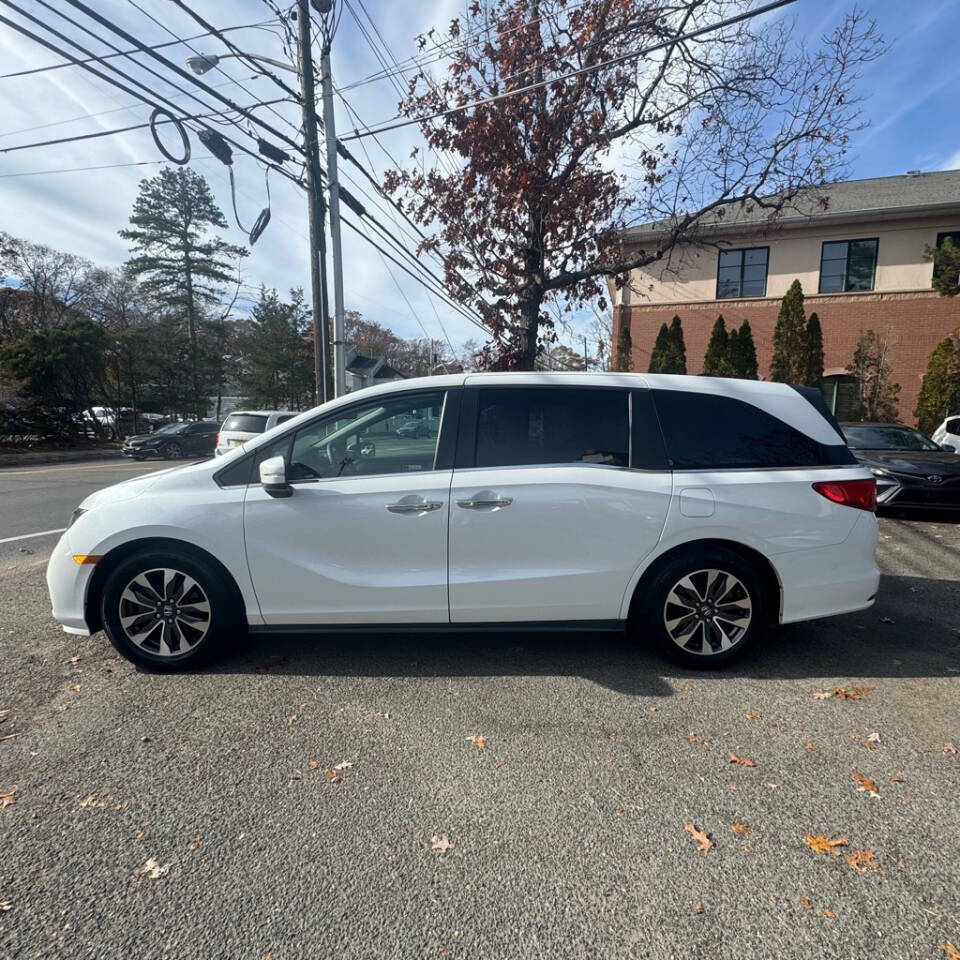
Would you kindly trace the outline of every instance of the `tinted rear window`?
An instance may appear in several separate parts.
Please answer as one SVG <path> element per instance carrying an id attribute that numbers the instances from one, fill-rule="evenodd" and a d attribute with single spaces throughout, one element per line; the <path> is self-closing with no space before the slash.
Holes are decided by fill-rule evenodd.
<path id="1" fill-rule="evenodd" d="M 749 469 L 803 467 L 856 463 L 855 459 L 844 444 L 824 445 L 757 407 L 742 401 L 723 396 L 682 391 L 653 391 L 668 454 L 674 469 Z"/>
<path id="2" fill-rule="evenodd" d="M 267 417 L 262 415 L 240 413 L 229 416 L 224 422 L 221 429 L 224 431 L 232 431 L 256 433 L 264 432 L 266 428 Z"/>
<path id="3" fill-rule="evenodd" d="M 535 387 L 480 389 L 475 464 L 479 467 L 584 462 L 627 467 L 629 451 L 628 396 L 626 391 L 614 390 Z"/>

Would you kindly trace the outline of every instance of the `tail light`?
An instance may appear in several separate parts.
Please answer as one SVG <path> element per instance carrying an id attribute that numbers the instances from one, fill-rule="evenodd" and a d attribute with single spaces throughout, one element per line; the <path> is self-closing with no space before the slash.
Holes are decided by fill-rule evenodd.
<path id="1" fill-rule="evenodd" d="M 813 489 L 822 496 L 835 503 L 842 505 L 875 512 L 877 504 L 876 493 L 876 482 L 874 478 L 864 479 L 819 482 L 813 483 Z"/>
<path id="2" fill-rule="evenodd" d="M 219 446 L 220 444 L 220 434 L 218 431 L 218 434 L 216 436 L 216 445 Z"/>

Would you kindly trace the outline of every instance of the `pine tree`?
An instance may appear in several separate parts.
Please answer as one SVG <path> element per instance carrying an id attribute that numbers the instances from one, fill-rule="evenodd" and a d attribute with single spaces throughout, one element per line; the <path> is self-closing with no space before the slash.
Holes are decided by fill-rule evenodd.
<path id="1" fill-rule="evenodd" d="M 807 370 L 807 326 L 804 312 L 802 287 L 799 280 L 794 280 L 787 292 L 783 297 L 774 333 L 774 350 L 770 374 L 771 380 L 787 383 L 804 383 Z"/>
<path id="2" fill-rule="evenodd" d="M 883 422 L 894 422 L 897 418 L 899 386 L 892 378 L 892 366 L 889 355 L 889 347 L 886 341 L 870 328 L 860 334 L 854 354 L 853 362 L 846 368 L 858 381 L 860 401 L 859 419 L 868 421 Z"/>
<path id="3" fill-rule="evenodd" d="M 703 365 L 703 374 L 713 376 L 730 376 L 729 353 L 729 338 L 726 328 L 724 319 L 721 313 L 715 322 L 704 358 Z"/>
<path id="4" fill-rule="evenodd" d="M 920 431 L 928 435 L 936 429 L 944 417 L 960 409 L 960 345 L 954 342 L 954 338 L 948 337 L 939 343 L 931 355 L 923 380 L 914 414 Z"/>
<path id="5" fill-rule="evenodd" d="M 752 330 L 748 320 L 744 319 L 739 329 L 730 331 L 728 342 L 728 364 L 731 371 L 729 375 L 733 377 L 756 380 L 758 376 L 758 368 L 755 344 L 753 339 Z"/>
<path id="6" fill-rule="evenodd" d="M 803 382 L 810 386 L 819 387 L 823 379 L 824 361 L 823 340 L 822 329 L 818 316 L 815 311 L 809 318 L 806 329 L 806 367 Z"/>
<path id="7" fill-rule="evenodd" d="M 622 372 L 627 372 L 631 369 L 632 346 L 632 338 L 630 328 L 624 324 L 621 328 L 618 336 L 616 354 L 616 370 Z"/>
<path id="8" fill-rule="evenodd" d="M 678 374 L 687 374 L 686 353 L 685 344 L 681 321 L 679 316 L 675 315 L 671 322 L 670 329 L 670 335 L 672 343 L 672 353 L 671 360 L 673 368 L 667 372 Z"/>
<path id="9" fill-rule="evenodd" d="M 274 408 L 298 409 L 311 403 L 313 383 L 313 357 L 307 313 L 304 306 L 302 289 L 291 291 L 291 301 L 282 301 L 275 289 L 261 287 L 259 299 L 254 306 L 249 323 L 249 330 L 242 342 L 243 364 L 239 379 L 241 391 L 249 404 Z"/>
<path id="10" fill-rule="evenodd" d="M 654 373 L 662 373 L 669 372 L 670 358 L 672 342 L 667 324 L 663 323 L 657 335 L 650 359 L 649 372 Z"/>
<path id="11" fill-rule="evenodd" d="M 243 247 L 234 246 L 209 232 L 215 228 L 225 229 L 229 225 L 215 202 L 206 180 L 186 167 L 164 168 L 156 177 L 141 181 L 130 219 L 133 228 L 119 231 L 121 237 L 129 241 L 134 255 L 127 265 L 131 275 L 144 278 L 143 291 L 154 295 L 162 308 L 186 321 L 186 338 L 189 345 L 189 409 L 197 416 L 204 414 L 203 388 L 204 364 L 201 354 L 201 329 L 211 308 L 220 301 L 221 285 L 235 281 L 237 268 L 235 261 L 247 253 Z"/>

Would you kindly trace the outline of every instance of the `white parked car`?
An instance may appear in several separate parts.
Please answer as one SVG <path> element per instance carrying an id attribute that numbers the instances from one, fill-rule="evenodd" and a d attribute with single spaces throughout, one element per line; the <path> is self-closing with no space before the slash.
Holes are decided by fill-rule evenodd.
<path id="1" fill-rule="evenodd" d="M 299 415 L 296 411 L 259 410 L 236 411 L 228 415 L 220 427 L 215 452 L 215 456 L 221 456 L 235 448 L 280 424 L 284 423 Z"/>
<path id="2" fill-rule="evenodd" d="M 853 457 L 817 391 L 774 383 L 660 375 L 546 374 L 464 374 L 388 383 L 314 408 L 220 459 L 149 475 L 99 491 L 83 501 L 52 555 L 47 573 L 55 617 L 68 632 L 84 635 L 103 629 L 117 649 L 134 662 L 169 670 L 199 663 L 237 642 L 242 630 L 261 633 L 362 629 L 579 628 L 624 630 L 691 667 L 724 664 L 756 644 L 768 623 L 789 623 L 867 608 L 877 594 L 875 480 Z M 399 414 L 440 419 L 438 434 L 379 438 L 374 455 L 362 453 L 361 436 Z"/>
<path id="3" fill-rule="evenodd" d="M 960 453 L 960 413 L 952 416 L 948 416 L 934 432 L 930 438 L 941 447 L 952 447 L 956 452 Z"/>

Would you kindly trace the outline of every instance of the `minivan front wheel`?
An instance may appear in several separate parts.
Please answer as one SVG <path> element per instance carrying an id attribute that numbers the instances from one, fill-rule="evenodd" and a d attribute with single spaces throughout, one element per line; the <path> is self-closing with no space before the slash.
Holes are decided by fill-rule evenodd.
<path id="1" fill-rule="evenodd" d="M 762 581 L 753 565 L 737 553 L 719 548 L 680 554 L 659 570 L 645 592 L 642 604 L 643 623 L 659 651 L 682 665 L 695 668 L 711 668 L 732 661 L 745 653 L 765 624 L 765 606 Z"/>
<path id="2" fill-rule="evenodd" d="M 208 662 L 219 650 L 227 638 L 241 627 L 236 611 L 237 605 L 228 587 L 208 565 L 201 564 L 188 553 L 164 550 L 139 553 L 121 562 L 108 576 L 102 595 L 102 622 L 111 644 L 125 657 L 135 663 L 157 670 L 183 670 Z"/>

